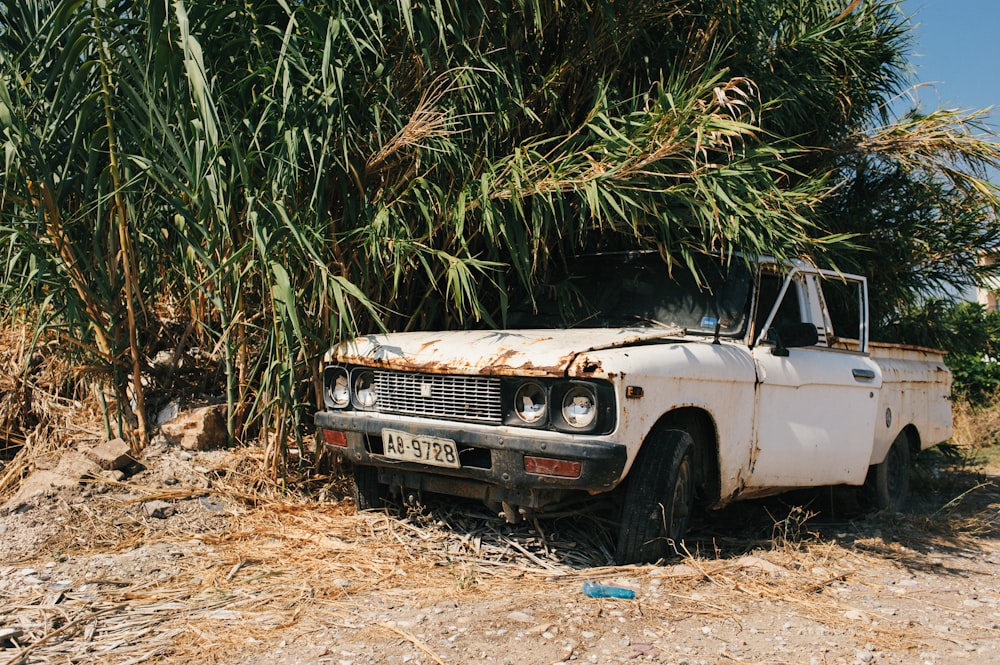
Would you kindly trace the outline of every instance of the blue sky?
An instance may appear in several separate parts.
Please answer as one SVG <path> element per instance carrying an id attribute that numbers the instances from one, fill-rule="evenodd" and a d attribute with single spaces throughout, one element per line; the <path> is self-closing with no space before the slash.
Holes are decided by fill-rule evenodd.
<path id="1" fill-rule="evenodd" d="M 904 0 L 901 7 L 914 24 L 911 64 L 915 70 L 915 82 L 931 84 L 915 91 L 924 111 L 942 107 L 970 110 L 994 107 L 989 122 L 995 127 L 1000 127 L 1000 42 L 996 33 L 1000 26 L 1000 0 Z M 997 184 L 1000 174 L 993 172 L 990 179 Z M 966 297 L 974 299 L 973 293 L 967 293 Z"/>
<path id="2" fill-rule="evenodd" d="M 1000 0 L 904 0 L 902 8 L 915 24 L 911 63 L 916 71 L 915 82 L 934 84 L 919 89 L 917 93 L 923 110 L 931 110 L 938 107 L 972 109 L 996 107 L 991 116 L 992 125 L 1000 125 L 1000 40 L 997 33 L 1000 28 Z"/>

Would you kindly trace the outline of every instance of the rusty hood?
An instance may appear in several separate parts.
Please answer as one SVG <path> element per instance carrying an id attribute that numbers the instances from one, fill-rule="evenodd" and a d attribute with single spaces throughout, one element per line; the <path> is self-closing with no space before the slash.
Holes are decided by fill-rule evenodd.
<path id="1" fill-rule="evenodd" d="M 685 331 L 677 328 L 626 328 L 622 329 L 580 329 L 423 332 L 372 335 L 364 336 L 340 344 L 331 351 L 329 360 L 333 362 L 376 366 L 407 371 L 477 375 L 563 376 L 570 372 L 571 365 L 581 354 L 611 348 L 616 348 L 682 336 Z"/>

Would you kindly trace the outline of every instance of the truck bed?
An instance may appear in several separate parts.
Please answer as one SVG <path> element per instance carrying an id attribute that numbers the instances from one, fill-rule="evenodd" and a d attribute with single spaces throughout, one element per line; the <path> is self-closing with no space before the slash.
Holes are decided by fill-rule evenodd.
<path id="1" fill-rule="evenodd" d="M 901 424 L 906 424 L 911 443 L 920 449 L 925 449 L 950 438 L 952 433 L 951 406 L 951 376 L 944 362 L 944 353 L 939 350 L 915 346 L 874 342 L 869 344 L 870 354 L 880 367 L 883 375 L 883 386 L 880 391 L 878 412 L 880 417 L 875 433 L 872 463 L 882 462 Z"/>

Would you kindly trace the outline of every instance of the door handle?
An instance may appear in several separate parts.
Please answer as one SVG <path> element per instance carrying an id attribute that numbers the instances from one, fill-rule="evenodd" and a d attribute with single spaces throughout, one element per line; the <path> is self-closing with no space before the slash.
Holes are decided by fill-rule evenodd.
<path id="1" fill-rule="evenodd" d="M 876 377 L 875 371 L 870 369 L 854 368 L 852 371 L 853 377 L 858 381 L 873 381 Z"/>

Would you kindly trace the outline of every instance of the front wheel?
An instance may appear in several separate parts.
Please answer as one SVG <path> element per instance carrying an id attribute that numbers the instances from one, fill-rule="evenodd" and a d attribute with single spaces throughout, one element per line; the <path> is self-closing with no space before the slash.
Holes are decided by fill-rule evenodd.
<path id="1" fill-rule="evenodd" d="M 354 485 L 354 497 L 357 511 L 374 510 L 380 510 L 386 507 L 389 497 L 389 486 L 379 481 L 377 468 L 372 466 L 353 465 Z"/>
<path id="2" fill-rule="evenodd" d="M 615 560 L 620 564 L 653 562 L 677 553 L 677 548 L 686 532 L 693 507 L 695 478 L 693 459 L 693 441 L 688 433 L 678 430 L 666 430 L 646 441 L 632 467 L 627 480 Z"/>
<path id="3" fill-rule="evenodd" d="M 911 459 L 909 442 L 905 432 L 901 432 L 893 442 L 883 462 L 870 467 L 864 486 L 865 501 L 874 509 L 898 512 L 903 508 L 908 496 Z"/>

